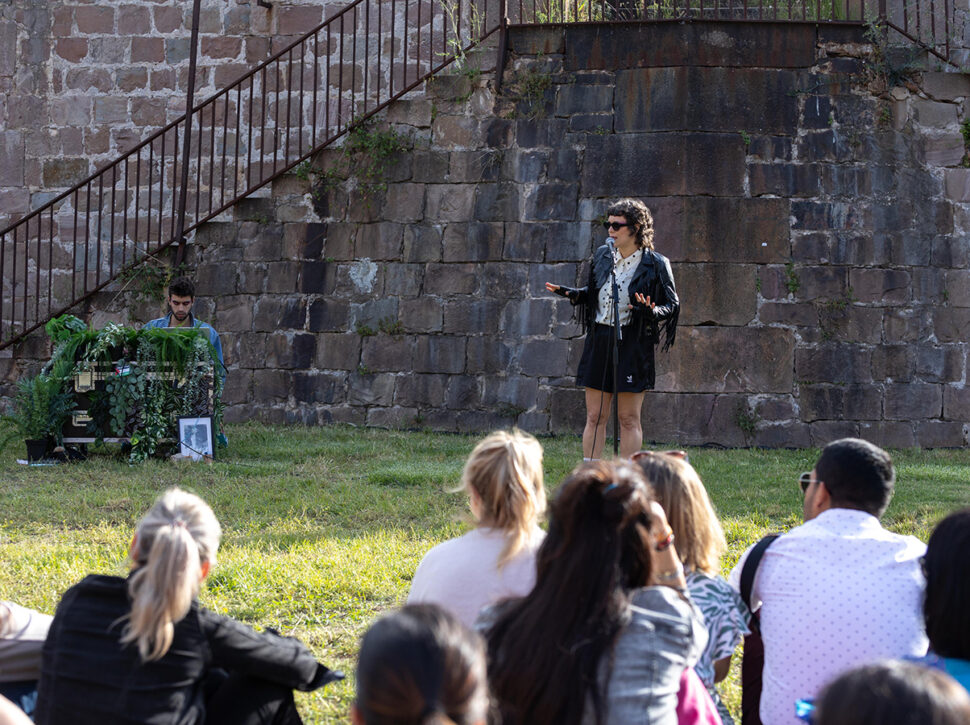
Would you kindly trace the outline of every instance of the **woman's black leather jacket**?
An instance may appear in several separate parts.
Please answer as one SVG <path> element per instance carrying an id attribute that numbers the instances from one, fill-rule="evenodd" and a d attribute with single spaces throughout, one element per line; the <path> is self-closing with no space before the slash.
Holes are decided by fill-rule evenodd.
<path id="1" fill-rule="evenodd" d="M 642 258 L 630 283 L 629 296 L 633 307 L 631 324 L 640 340 L 649 339 L 656 345 L 660 339 L 660 331 L 664 332 L 664 351 L 674 344 L 680 306 L 669 260 L 657 251 L 644 249 Z M 611 252 L 608 245 L 602 244 L 594 253 L 589 270 L 587 285 L 580 288 L 560 287 L 558 293 L 568 298 L 579 310 L 584 331 L 591 329 L 596 316 L 599 291 L 604 285 L 609 284 L 612 262 Z M 657 306 L 652 308 L 636 303 L 635 297 L 636 292 L 648 297 Z"/>

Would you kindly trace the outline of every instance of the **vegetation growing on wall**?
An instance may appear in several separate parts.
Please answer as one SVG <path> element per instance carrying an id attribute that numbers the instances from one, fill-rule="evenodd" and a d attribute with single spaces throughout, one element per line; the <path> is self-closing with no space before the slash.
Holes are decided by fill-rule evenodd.
<path id="1" fill-rule="evenodd" d="M 387 170 L 390 163 L 402 153 L 411 148 L 410 140 L 405 136 L 390 129 L 380 128 L 376 122 L 369 120 L 351 127 L 337 153 L 330 157 L 332 161 L 325 169 L 308 161 L 296 167 L 295 173 L 300 178 L 313 182 L 313 196 L 318 201 L 327 194 L 338 188 L 357 191 L 369 205 L 387 186 Z"/>

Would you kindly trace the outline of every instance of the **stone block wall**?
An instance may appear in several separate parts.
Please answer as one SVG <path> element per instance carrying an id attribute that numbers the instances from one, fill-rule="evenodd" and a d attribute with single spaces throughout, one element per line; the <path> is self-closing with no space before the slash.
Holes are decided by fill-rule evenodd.
<path id="1" fill-rule="evenodd" d="M 493 57 L 480 60 L 485 72 L 448 75 L 387 110 L 386 124 L 410 139 L 411 148 L 388 165 L 386 188 L 368 197 L 351 182 L 331 189 L 292 176 L 275 182 L 272 196 L 240 203 L 232 220 L 207 225 L 197 233 L 191 258 L 201 292 L 197 313 L 221 330 L 228 364 L 227 419 L 413 427 L 475 432 L 513 424 L 535 432 L 580 432 L 584 397 L 572 382 L 582 339 L 567 302 L 544 292 L 545 280 L 573 284 L 604 233 L 598 224 L 609 202 L 622 195 L 643 198 L 655 212 L 657 249 L 671 258 L 683 305 L 677 343 L 669 354 L 658 353 L 658 383 L 643 407 L 646 439 L 684 444 L 810 446 L 852 433 L 891 446 L 964 446 L 970 409 L 967 380 L 970 322 L 970 177 L 960 125 L 970 112 L 970 82 L 964 74 L 925 72 L 890 90 L 873 70 L 864 36 L 849 28 L 699 23 L 673 25 L 516 30 L 501 92 L 496 88 Z M 334 168 L 339 151 L 326 151 L 315 162 L 320 169 Z"/>
<path id="2" fill-rule="evenodd" d="M 468 431 L 513 424 L 538 432 L 578 432 L 583 418 L 582 392 L 571 381 L 582 343 L 568 304 L 543 290 L 546 279 L 572 285 L 603 232 L 597 225 L 610 201 L 620 196 L 643 197 L 655 212 L 658 249 L 671 258 L 683 303 L 679 340 L 668 355 L 658 354 L 658 389 L 647 396 L 644 419 L 648 439 L 689 444 L 810 446 L 852 433 L 892 446 L 960 446 L 966 442 L 970 395 L 966 386 L 970 308 L 968 277 L 970 178 L 959 124 L 967 117 L 970 82 L 961 74 L 927 73 L 888 93 L 866 64 L 871 50 L 859 32 L 774 26 L 720 26 L 697 23 L 676 28 L 646 26 L 515 32 L 502 94 L 487 73 L 476 81 L 462 74 L 434 82 L 425 95 L 390 107 L 386 122 L 412 139 L 413 149 L 391 164 L 386 191 L 369 200 L 341 187 L 316 198 L 319 220 L 277 226 L 246 222 L 210 227 L 197 246 L 201 283 L 218 289 L 209 314 L 229 336 L 227 351 L 235 366 L 227 395 L 229 419 L 403 426 Z M 290 184 L 251 219 L 312 193 Z M 336 151 L 316 160 L 327 169 Z"/>
<path id="3" fill-rule="evenodd" d="M 139 2 L 135 0 L 9 0 L 0 4 L 0 228 L 44 203 L 131 148 L 185 112 L 192 2 Z M 344 6 L 323 0 L 273 0 L 269 9 L 249 0 L 202 0 L 196 100 L 211 96 Z"/>

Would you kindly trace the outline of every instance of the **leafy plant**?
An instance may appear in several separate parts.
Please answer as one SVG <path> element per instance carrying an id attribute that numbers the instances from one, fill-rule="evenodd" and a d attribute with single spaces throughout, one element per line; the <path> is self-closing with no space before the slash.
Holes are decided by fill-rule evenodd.
<path id="1" fill-rule="evenodd" d="M 88 429 L 99 442 L 108 437 L 128 438 L 131 442 L 130 461 L 141 461 L 162 451 L 164 442 L 177 439 L 177 417 L 212 415 L 214 433 L 221 431 L 223 406 L 220 399 L 223 380 L 215 371 L 216 353 L 205 332 L 198 328 L 156 328 L 134 329 L 109 322 L 102 330 L 90 330 L 76 317 L 62 316 L 49 322 L 46 329 L 55 343 L 54 355 L 38 377 L 21 383 L 25 388 L 43 386 L 48 378 L 57 382 L 66 402 L 48 396 L 37 403 L 39 408 L 48 410 L 50 435 L 59 436 L 69 413 L 77 404 L 68 384 L 78 372 L 90 371 L 97 385 L 89 397 L 87 414 L 92 419 Z"/>
<path id="2" fill-rule="evenodd" d="M 37 440 L 51 437 L 61 444 L 63 439 L 62 429 L 67 419 L 76 406 L 74 398 L 68 387 L 65 373 L 66 365 L 59 365 L 54 371 L 19 380 L 11 412 L 3 418 L 14 425 L 16 431 L 8 439 L 19 436 L 25 440 Z"/>

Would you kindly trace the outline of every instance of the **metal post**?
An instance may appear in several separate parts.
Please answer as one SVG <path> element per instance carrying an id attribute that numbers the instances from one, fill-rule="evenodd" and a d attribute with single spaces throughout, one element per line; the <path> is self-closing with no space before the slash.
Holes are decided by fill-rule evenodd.
<path id="1" fill-rule="evenodd" d="M 508 27 L 509 23 L 508 12 L 508 0 L 501 0 L 500 7 L 500 31 L 496 78 L 496 90 L 501 91 L 508 47 Z"/>
<path id="2" fill-rule="evenodd" d="M 184 132 L 182 162 L 177 217 L 177 226 L 179 241 L 175 263 L 176 267 L 180 266 L 184 260 L 186 239 L 185 234 L 185 215 L 187 199 L 187 190 L 189 174 L 189 162 L 191 150 L 191 140 L 194 104 L 195 83 L 198 49 L 198 36 L 200 20 L 200 10 L 201 0 L 193 0 L 192 24 L 190 46 L 189 73 L 187 88 L 186 111 L 186 124 Z"/>

